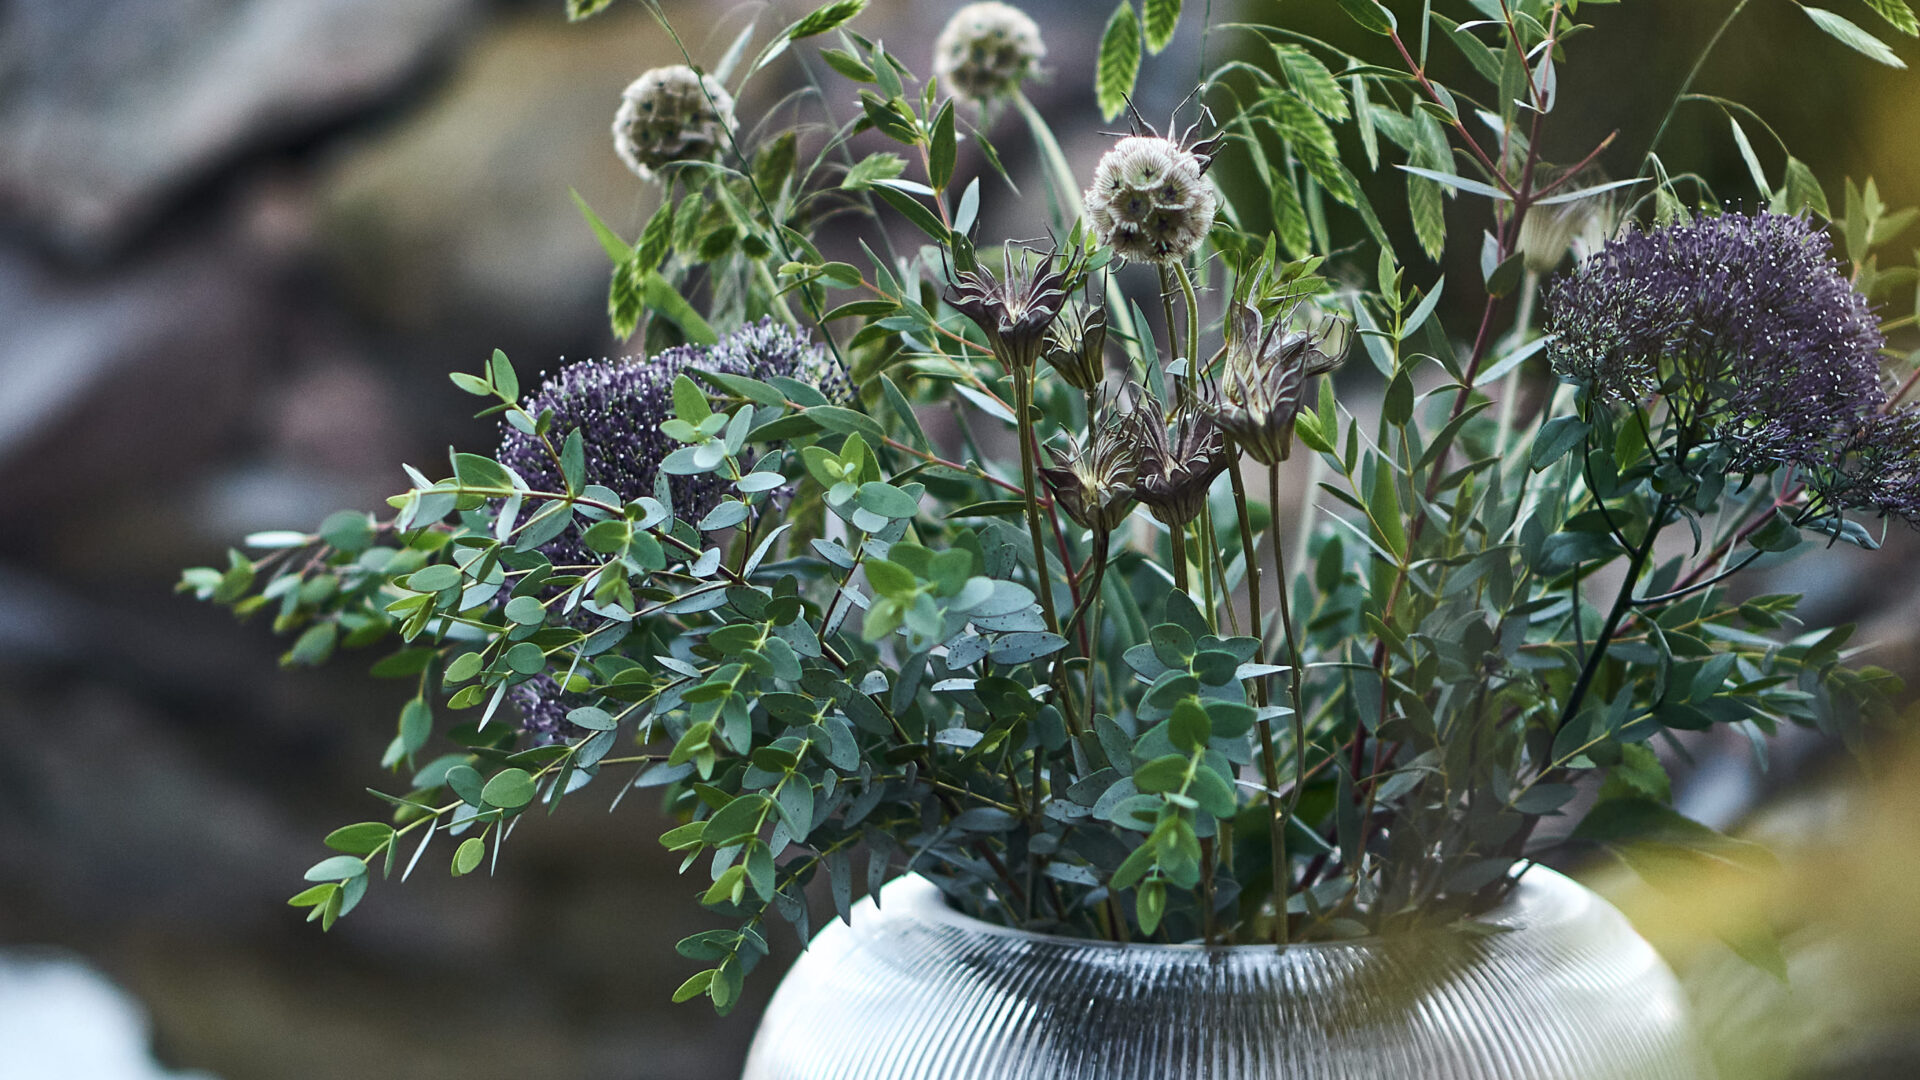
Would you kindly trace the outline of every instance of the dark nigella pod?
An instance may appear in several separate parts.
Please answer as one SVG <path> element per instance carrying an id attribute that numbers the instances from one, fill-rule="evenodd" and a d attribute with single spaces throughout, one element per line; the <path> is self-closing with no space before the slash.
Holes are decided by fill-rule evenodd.
<path id="1" fill-rule="evenodd" d="M 1603 402 L 1637 402 L 1661 393 L 1687 420 L 1688 439 L 1724 441 L 1738 471 L 1759 473 L 1789 462 L 1818 467 L 1831 463 L 1840 445 L 1886 401 L 1878 354 L 1885 341 L 1865 298 L 1855 290 L 1829 257 L 1829 237 L 1804 218 L 1760 213 L 1709 217 L 1618 238 L 1555 284 L 1549 300 L 1550 357 L 1556 373 L 1583 382 Z"/>
<path id="2" fill-rule="evenodd" d="M 1039 473 L 1063 511 L 1076 523 L 1100 535 L 1110 532 L 1123 522 L 1134 506 L 1134 489 L 1138 472 L 1138 444 L 1125 418 L 1115 419 L 1110 409 L 1096 410 L 1107 417 L 1084 444 L 1070 438 L 1064 447 L 1053 450 L 1054 465 L 1040 467 Z"/>
<path id="3" fill-rule="evenodd" d="M 1138 465 L 1133 494 L 1161 522 L 1177 529 L 1195 519 L 1203 508 L 1209 486 L 1232 462 L 1223 433 L 1198 404 L 1182 404 L 1169 417 L 1160 401 L 1138 385 L 1131 385 L 1121 401 L 1124 431 L 1138 446 Z"/>
<path id="4" fill-rule="evenodd" d="M 1229 437 L 1259 463 L 1270 466 L 1288 458 L 1307 380 L 1332 370 L 1343 361 L 1350 338 L 1345 321 L 1333 317 L 1311 330 L 1290 330 L 1291 314 L 1263 327 L 1262 318 L 1255 306 L 1241 302 L 1231 313 L 1225 367 L 1218 390 L 1206 402 L 1212 418 Z"/>
<path id="5" fill-rule="evenodd" d="M 995 355 L 1008 370 L 1031 370 L 1039 355 L 1048 330 L 1062 310 L 1078 270 L 1071 259 L 1062 261 L 1057 251 L 1050 251 L 1036 260 L 1016 259 L 1014 245 L 1003 247 L 1002 274 L 997 277 L 985 265 L 955 274 L 955 281 L 945 294 L 948 303 L 982 328 Z"/>
<path id="6" fill-rule="evenodd" d="M 1067 305 L 1044 336 L 1042 357 L 1063 381 L 1084 393 L 1092 393 L 1105 377 L 1104 346 L 1107 329 L 1105 308 L 1075 300 Z"/>

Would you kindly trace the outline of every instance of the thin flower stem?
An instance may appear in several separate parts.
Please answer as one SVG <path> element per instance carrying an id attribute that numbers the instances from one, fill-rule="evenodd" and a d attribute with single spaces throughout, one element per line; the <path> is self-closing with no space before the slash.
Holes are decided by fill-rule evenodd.
<path id="1" fill-rule="evenodd" d="M 1017 368 L 1013 371 L 1017 409 L 1018 438 L 1020 446 L 1025 511 L 1032 545 L 1039 598 L 1048 628 L 1052 632 L 1058 634 L 1061 628 L 1054 602 L 1050 572 L 1047 565 L 1043 530 L 1037 498 L 1037 481 L 1032 436 L 1032 370 Z"/>
<path id="2" fill-rule="evenodd" d="M 1184 538 L 1184 526 L 1169 526 L 1169 532 L 1171 551 L 1171 559 L 1175 588 L 1184 593 L 1188 592 L 1189 580 Z"/>
<path id="3" fill-rule="evenodd" d="M 1203 609 L 1207 622 L 1218 628 L 1215 581 L 1212 554 L 1217 546 L 1213 537 L 1210 508 L 1203 502 L 1199 515 L 1191 524 L 1193 531 L 1193 542 L 1197 549 L 1197 563 L 1200 571 Z"/>
<path id="4" fill-rule="evenodd" d="M 1277 534 L 1274 546 L 1275 571 L 1282 625 L 1288 646 L 1290 667 L 1288 678 L 1297 771 L 1296 782 L 1289 799 L 1289 814 L 1296 804 L 1305 785 L 1305 720 L 1302 684 L 1304 673 L 1303 659 L 1291 610 L 1290 579 L 1287 571 L 1283 544 L 1279 543 Z M 1269 468 L 1269 498 L 1277 508 L 1279 500 L 1279 484 L 1278 465 Z"/>
<path id="5" fill-rule="evenodd" d="M 1650 162 L 1675 115 L 1680 104 L 1690 92 L 1693 85 L 1708 59 L 1733 23 L 1749 4 L 1751 0 L 1739 0 L 1722 21 L 1698 57 L 1669 106 L 1649 145 L 1636 174 L 1644 170 Z"/>

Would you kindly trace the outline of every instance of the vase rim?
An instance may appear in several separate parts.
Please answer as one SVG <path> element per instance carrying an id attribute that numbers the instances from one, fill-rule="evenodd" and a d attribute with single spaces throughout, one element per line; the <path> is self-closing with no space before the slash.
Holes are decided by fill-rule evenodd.
<path id="1" fill-rule="evenodd" d="M 1454 933 L 1463 922 L 1496 931 L 1517 931 L 1544 928 L 1578 919 L 1603 900 L 1580 883 L 1548 867 L 1535 863 L 1527 865 L 1506 897 L 1493 908 L 1474 916 L 1388 935 L 1372 934 L 1354 938 L 1291 942 L 1286 945 L 1123 942 L 1046 933 L 1001 925 L 976 918 L 954 908 L 937 885 L 916 872 L 901 876 L 882 888 L 880 903 L 870 896 L 852 911 L 854 930 L 863 929 L 870 920 L 902 918 L 947 925 L 966 932 L 1086 948 L 1196 954 L 1249 955 L 1300 950 L 1369 950 L 1387 941 L 1402 941 Z"/>

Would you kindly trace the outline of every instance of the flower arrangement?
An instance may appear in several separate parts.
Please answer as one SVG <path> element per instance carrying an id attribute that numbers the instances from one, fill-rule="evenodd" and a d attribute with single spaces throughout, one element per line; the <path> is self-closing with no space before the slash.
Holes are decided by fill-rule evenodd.
<path id="1" fill-rule="evenodd" d="M 224 567 L 188 570 L 182 587 L 295 635 L 290 664 L 395 642 L 373 671 L 412 686 L 387 757 L 389 818 L 339 829 L 293 903 L 327 926 L 357 906 L 375 875 L 410 872 L 442 834 L 457 876 L 497 858 L 524 818 L 602 790 L 651 789 L 680 823 L 660 837 L 726 924 L 680 943 L 697 970 L 677 994 L 731 1006 L 776 917 L 808 935 L 807 884 L 823 877 L 835 908 L 909 870 L 931 878 L 964 911 L 1029 929 L 1113 939 L 1275 944 L 1373 933 L 1485 910 L 1544 847 L 1572 842 L 1738 862 L 1754 852 L 1674 813 L 1654 739 L 1724 725 L 1760 734 L 1785 721 L 1852 730 L 1891 686 L 1886 672 L 1848 666 L 1845 629 L 1800 629 L 1791 595 L 1734 595 L 1731 576 L 1837 542 L 1875 546 L 1864 517 L 1920 522 L 1920 414 L 1885 349 L 1886 302 L 1912 272 L 1879 268 L 1875 253 L 1909 221 L 1849 182 L 1842 216 L 1797 158 L 1777 186 L 1753 160 L 1762 209 L 1742 211 L 1650 150 L 1630 180 L 1584 181 L 1612 141 L 1557 169 L 1538 150 L 1591 0 L 1470 0 L 1406 26 L 1375 0 L 1337 0 L 1375 48 L 1362 57 L 1277 26 L 1236 25 L 1273 63 L 1228 60 L 1194 94 L 1195 130 L 1164 138 L 1137 116 L 1083 183 L 1019 88 L 1047 53 L 1032 19 L 1003 3 L 968 4 L 937 39 L 930 77 L 849 27 L 865 0 L 835 0 L 787 27 L 744 64 L 748 35 L 709 73 L 689 65 L 643 74 L 619 104 L 617 151 L 663 198 L 634 243 L 587 214 L 614 261 L 609 315 L 635 357 L 568 364 L 528 393 L 505 355 L 452 379 L 503 425 L 496 453 L 455 452 L 438 475 L 413 468 L 389 515 L 336 513 L 315 532 L 259 534 Z M 1024 119 L 1058 215 L 1047 243 L 978 248 L 982 206 L 1008 187 L 987 104 L 1005 101 Z M 817 59 L 858 90 L 820 100 L 824 123 L 778 131 L 734 121 L 745 82 L 835 31 Z M 1128 107 L 1142 53 L 1164 50 L 1181 20 L 1179 0 L 1120 0 L 1101 44 L 1095 87 L 1110 117 Z M 1448 284 L 1426 266 L 1449 244 L 1448 200 L 1475 223 L 1481 278 Z M 1398 250 L 1358 171 L 1399 178 L 1416 251 Z M 1463 51 L 1487 86 L 1442 86 L 1422 60 L 1431 38 Z M 1442 287 L 1475 293 L 1478 329 L 1443 326 Z M 1870 56 L 1884 45 L 1824 10 L 1815 25 Z M 1871 5 L 1900 30 L 1917 29 L 1901 0 Z M 1286 470 L 1306 478 L 1306 506 L 1282 498 Z"/>

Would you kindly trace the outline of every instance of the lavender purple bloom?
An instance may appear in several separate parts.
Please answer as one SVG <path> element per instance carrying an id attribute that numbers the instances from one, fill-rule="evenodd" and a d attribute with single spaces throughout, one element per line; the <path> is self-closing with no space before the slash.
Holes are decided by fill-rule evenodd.
<path id="1" fill-rule="evenodd" d="M 1809 486 L 1836 510 L 1862 510 L 1899 518 L 1920 528 L 1920 405 L 1909 405 L 1892 411 L 1871 416 L 1842 444 L 1835 465 L 1809 475 Z"/>
<path id="2" fill-rule="evenodd" d="M 1863 429 L 1887 400 L 1878 356 L 1884 340 L 1866 299 L 1843 277 L 1829 255 L 1830 239 L 1805 218 L 1765 213 L 1708 217 L 1616 239 L 1555 286 L 1549 301 L 1550 355 L 1556 373 L 1586 382 L 1598 400 L 1634 403 L 1661 392 L 1693 441 L 1717 439 L 1728 444 L 1735 469 L 1759 473 L 1789 463 L 1818 468 L 1834 463 L 1843 441 Z"/>

